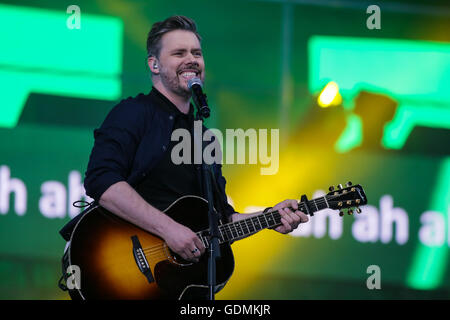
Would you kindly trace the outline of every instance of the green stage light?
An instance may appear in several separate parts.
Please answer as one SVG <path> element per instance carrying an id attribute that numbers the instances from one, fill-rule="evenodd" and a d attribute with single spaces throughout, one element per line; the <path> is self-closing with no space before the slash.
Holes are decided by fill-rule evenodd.
<path id="1" fill-rule="evenodd" d="M 344 101 L 343 106 L 348 109 L 352 109 L 353 100 L 361 90 L 388 95 L 397 101 L 399 105 L 393 120 L 386 126 L 381 144 L 386 148 L 395 149 L 401 149 L 413 128 L 418 125 L 439 128 L 450 128 L 450 91 L 447 86 L 450 81 L 450 44 L 425 41 L 420 41 L 385 39 L 375 39 L 327 36 L 312 36 L 309 41 L 308 47 L 309 53 L 309 91 L 314 95 L 321 91 L 324 84 L 331 80 L 339 83 L 340 92 Z M 360 131 L 347 127 L 345 133 L 336 144 L 337 151 L 350 150 L 363 139 Z M 351 120 L 347 122 L 351 125 L 355 121 Z"/>
<path id="2" fill-rule="evenodd" d="M 443 283 L 443 279 L 445 275 L 448 258 L 448 245 L 446 241 L 441 245 L 433 246 L 426 246 L 420 243 L 415 252 L 414 258 L 406 280 L 408 286 L 416 289 L 429 290 L 438 288 Z M 442 161 L 436 185 L 431 194 L 433 195 L 430 205 L 431 210 L 438 212 L 443 215 L 448 234 L 450 226 L 449 223 L 450 205 L 450 156 Z M 449 242 L 450 237 L 447 236 Z"/>
<path id="3" fill-rule="evenodd" d="M 9 31 L 2 33 L 2 38 L 0 52 L 0 84 L 3 101 L 0 110 L 0 127 L 12 128 L 16 126 L 29 94 L 33 92 L 83 98 L 114 100 L 121 96 L 122 48 L 123 24 L 119 18 L 92 15 L 81 12 L 81 29 L 68 29 L 66 22 L 70 15 L 63 11 L 55 11 L 6 5 L 1 4 L 0 9 L 0 29 Z"/>

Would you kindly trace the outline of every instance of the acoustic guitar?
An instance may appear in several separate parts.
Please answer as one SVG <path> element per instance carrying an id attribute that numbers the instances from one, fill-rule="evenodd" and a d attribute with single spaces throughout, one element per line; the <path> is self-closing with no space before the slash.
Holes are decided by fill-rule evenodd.
<path id="1" fill-rule="evenodd" d="M 78 285 L 69 292 L 73 299 L 179 299 L 188 298 L 192 293 L 201 291 L 208 292 L 207 279 L 208 256 L 207 251 L 197 263 L 187 262 L 173 252 L 162 239 L 122 219 L 97 204 L 86 211 L 76 224 L 63 260 L 63 270 L 66 279 L 76 276 L 65 272 L 69 266 L 77 266 L 80 274 L 76 275 L 79 279 Z M 230 243 L 267 228 L 274 228 L 282 224 L 280 212 L 274 210 L 235 222 L 220 221 L 219 228 L 220 236 L 219 240 L 221 255 L 216 261 L 216 283 L 215 292 L 220 291 L 231 277 L 234 269 L 234 260 Z M 315 212 L 328 208 L 338 210 L 341 217 L 346 210 L 349 215 L 355 211 L 361 213 L 359 206 L 368 203 L 362 186 L 349 184 L 344 188 L 340 184 L 336 190 L 332 187 L 325 196 L 309 200 L 304 195 L 299 203 L 299 209 L 312 217 Z M 179 223 L 188 227 L 196 233 L 208 250 L 210 242 L 208 215 L 208 204 L 205 199 L 195 196 L 184 196 L 172 203 L 164 212 Z"/>

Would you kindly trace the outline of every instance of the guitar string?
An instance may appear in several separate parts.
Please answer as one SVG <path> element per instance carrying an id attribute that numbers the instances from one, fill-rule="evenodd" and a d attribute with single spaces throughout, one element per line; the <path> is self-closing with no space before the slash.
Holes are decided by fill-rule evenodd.
<path id="1" fill-rule="evenodd" d="M 159 247 L 155 246 L 153 247 L 147 248 L 143 250 L 143 252 L 148 253 L 154 253 L 161 252 L 163 249 L 163 247 L 157 248 Z"/>
<path id="2" fill-rule="evenodd" d="M 255 222 L 259 223 L 261 228 L 267 228 L 271 224 L 267 219 L 266 215 L 258 215 L 260 216 L 253 217 L 232 223 L 230 223 L 220 226 L 220 229 L 224 229 L 223 232 L 228 238 L 234 238 L 234 237 L 238 238 L 258 231 L 259 227 L 255 226 Z M 318 210 L 318 205 L 326 204 L 325 198 L 323 197 L 318 199 L 314 199 L 316 206 Z M 269 212 L 269 214 L 272 214 L 272 218 L 276 220 L 275 221 L 279 219 L 281 215 L 278 211 Z M 264 224 L 261 220 L 262 216 L 266 220 Z M 304 204 L 300 202 L 300 210 Z M 244 226 L 248 231 L 247 233 L 244 229 Z M 231 240 L 224 238 L 226 237 L 222 237 L 226 240 Z M 250 227 L 253 223 L 253 228 Z"/>
<path id="3" fill-rule="evenodd" d="M 266 216 L 267 214 L 271 214 L 276 221 L 281 215 L 278 210 L 258 216 L 245 219 L 235 222 L 229 223 L 219 226 L 219 230 L 222 234 L 222 238 L 227 241 L 223 235 L 224 233 L 227 237 L 230 233 L 233 239 L 238 238 L 247 234 L 243 229 L 244 225 L 250 233 L 249 234 L 260 231 L 255 228 L 253 232 L 247 222 L 252 222 L 254 228 L 255 227 L 253 219 L 254 221 L 255 217 L 257 221 L 261 227 L 266 228 L 269 226 Z M 153 250 L 160 251 L 164 246 L 164 244 L 160 244 L 142 249 L 145 253 L 149 253 Z M 325 196 L 320 198 L 309 200 L 315 202 L 316 207 L 318 208 L 317 204 L 322 205 L 327 203 Z M 259 220 L 260 217 L 264 217 L 268 226 L 264 227 Z M 332 199 L 341 196 L 340 194 L 336 195 L 330 195 L 328 201 L 332 201 Z M 238 224 L 244 234 L 242 236 L 238 229 L 237 230 Z M 300 207 L 305 205 L 302 201 L 299 204 L 299 209 L 301 209 Z M 235 232 L 238 235 L 235 237 L 234 235 Z M 227 228 L 230 230 L 223 230 Z"/>
<path id="4" fill-rule="evenodd" d="M 156 252 L 154 253 L 145 253 L 145 256 L 150 258 L 151 259 L 162 258 L 166 258 L 167 260 L 168 256 L 167 255 L 161 252 Z"/>
<path id="5" fill-rule="evenodd" d="M 144 248 L 143 247 L 143 251 L 146 252 L 155 252 L 163 250 L 164 246 L 164 244 L 158 244 L 150 247 Z"/>
<path id="6" fill-rule="evenodd" d="M 268 228 L 263 226 L 260 220 L 261 216 L 265 218 L 267 226 L 271 225 L 267 221 L 266 214 L 257 216 L 245 219 L 236 222 L 228 223 L 219 227 L 223 229 L 228 228 L 228 230 L 224 230 L 227 236 L 231 233 L 231 238 L 235 237 L 233 233 L 237 233 L 236 239 L 243 235 L 239 231 L 244 232 L 244 235 L 254 233 L 259 228 L 255 226 L 255 217 L 261 228 Z M 323 210 L 317 206 L 326 204 L 326 207 L 328 207 L 329 202 L 333 201 L 334 198 L 341 196 L 341 194 L 335 195 L 329 195 L 329 200 L 326 200 L 326 196 L 315 199 L 309 200 L 314 202 L 314 204 L 318 210 L 316 211 Z M 278 210 L 276 211 L 268 212 L 268 214 L 276 215 L 272 218 L 278 219 L 281 215 Z M 253 223 L 254 231 L 251 230 L 247 222 Z M 301 207 L 305 205 L 302 201 L 299 204 L 299 209 L 303 209 Z M 245 232 L 244 225 L 250 233 Z M 238 231 L 238 227 L 242 230 Z M 226 232 L 229 231 L 229 233 Z"/>
<path id="7" fill-rule="evenodd" d="M 231 223 L 220 226 L 221 238 L 219 244 L 232 239 L 237 239 L 240 237 L 259 231 L 255 224 L 255 220 L 259 223 L 260 227 L 267 228 L 270 224 L 267 219 L 266 215 L 261 215 L 232 223 Z M 167 260 L 169 257 L 161 250 L 164 248 L 164 244 L 159 244 L 143 249 L 145 255 L 150 257 L 150 259 L 160 259 Z M 318 208 L 317 204 L 325 204 L 329 204 L 325 201 L 325 197 L 317 199 L 313 199 L 315 203 L 317 210 Z M 281 215 L 278 210 L 277 211 L 269 212 L 274 220 L 275 221 L 281 217 Z M 262 216 L 266 221 L 266 226 L 263 225 L 260 220 Z M 304 206 L 304 203 L 299 203 L 299 207 Z M 245 226 L 249 232 L 244 231 Z M 340 195 L 334 195 L 335 196 L 330 198 L 338 197 Z M 253 230 L 250 229 L 252 223 L 253 225 Z M 238 226 L 242 230 L 238 231 Z M 226 239 L 225 235 L 230 239 Z M 247 224 L 251 222 L 251 225 Z M 225 229 L 228 227 L 228 230 Z M 235 237 L 235 233 L 237 234 Z M 202 241 L 203 244 L 203 238 Z"/>

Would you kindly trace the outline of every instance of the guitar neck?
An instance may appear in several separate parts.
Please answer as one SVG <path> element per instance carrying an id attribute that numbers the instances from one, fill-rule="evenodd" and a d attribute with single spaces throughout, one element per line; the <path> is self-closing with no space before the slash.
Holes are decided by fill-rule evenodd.
<path id="1" fill-rule="evenodd" d="M 264 213 L 248 218 L 243 219 L 238 221 L 225 224 L 219 226 L 219 243 L 230 242 L 244 238 L 261 230 L 268 228 L 273 228 L 281 225 L 281 215 L 278 210 L 270 212 Z M 299 202 L 298 207 L 300 211 L 311 214 L 329 207 L 325 196 L 319 198 L 313 199 L 306 202 Z"/>

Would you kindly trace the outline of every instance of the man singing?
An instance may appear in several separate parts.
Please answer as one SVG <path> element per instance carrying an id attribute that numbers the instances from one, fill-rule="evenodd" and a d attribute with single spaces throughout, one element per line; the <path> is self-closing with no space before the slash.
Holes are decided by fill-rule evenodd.
<path id="1" fill-rule="evenodd" d="M 194 231 L 179 223 L 163 212 L 172 202 L 185 195 L 194 195 L 206 198 L 202 187 L 201 170 L 193 161 L 189 163 L 174 164 L 171 158 L 171 151 L 175 144 L 171 139 L 172 131 L 182 128 L 191 131 L 194 123 L 193 109 L 188 81 L 195 76 L 205 81 L 205 66 L 201 44 L 201 40 L 194 21 L 184 16 L 173 16 L 152 26 L 147 39 L 148 61 L 153 87 L 148 95 L 142 94 L 123 100 L 110 111 L 100 128 L 94 131 L 95 142 L 91 153 L 84 183 L 87 195 L 98 201 L 100 205 L 122 218 L 163 239 L 172 251 L 188 261 L 196 263 L 205 252 L 205 247 Z M 280 211 L 282 224 L 273 230 L 285 234 L 291 232 L 301 223 L 307 222 L 308 218 L 303 212 L 298 211 L 297 200 L 286 200 L 275 205 L 272 209 Z M 213 164 L 213 169 L 219 190 L 219 196 L 223 209 L 222 216 L 229 221 L 236 221 L 262 213 L 244 214 L 238 213 L 226 202 L 225 183 L 220 164 Z"/>

